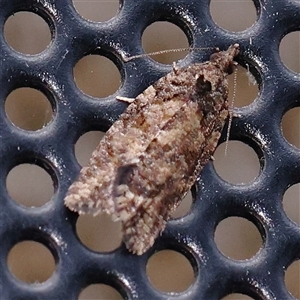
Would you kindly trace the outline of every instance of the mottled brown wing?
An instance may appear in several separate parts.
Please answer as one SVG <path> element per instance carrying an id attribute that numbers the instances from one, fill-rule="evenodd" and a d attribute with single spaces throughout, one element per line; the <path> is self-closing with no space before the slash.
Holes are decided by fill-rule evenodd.
<path id="1" fill-rule="evenodd" d="M 95 215 L 101 212 L 112 214 L 122 221 L 124 238 L 127 248 L 134 253 L 142 254 L 153 244 L 155 239 L 165 226 L 166 221 L 194 182 L 200 170 L 210 158 L 215 149 L 228 112 L 227 96 L 228 94 L 227 73 L 231 71 L 234 57 L 239 53 L 239 45 L 235 44 L 229 47 L 227 51 L 218 52 L 212 55 L 209 62 L 192 65 L 185 69 L 176 69 L 145 90 L 110 129 L 93 154 L 88 166 L 82 169 L 78 179 L 71 186 L 65 199 L 66 206 L 79 213 L 91 213 Z"/>
<path id="2" fill-rule="evenodd" d="M 153 139 L 164 125 L 176 112 L 185 103 L 185 99 L 176 96 L 177 90 L 181 87 L 172 87 L 173 83 L 169 78 L 176 75 L 170 73 L 148 88 L 141 94 L 136 99 L 126 110 L 108 131 L 98 146 L 93 153 L 88 165 L 81 170 L 78 178 L 70 187 L 65 198 L 65 204 L 68 208 L 81 214 L 88 213 L 95 215 L 104 212 L 110 214 L 114 214 L 114 202 L 112 196 L 113 183 L 116 176 L 118 167 L 127 164 L 143 153 Z"/>
<path id="3" fill-rule="evenodd" d="M 220 133 L 220 128 L 215 128 L 216 122 L 210 122 L 209 129 L 201 130 L 204 117 L 197 102 L 187 102 L 165 125 L 160 132 L 151 142 L 144 153 L 132 164 L 119 169 L 120 175 L 116 181 L 115 192 L 116 211 L 123 224 L 124 241 L 128 249 L 137 254 L 142 254 L 153 245 L 155 239 L 163 230 L 168 219 L 193 184 L 200 169 L 210 158 L 216 146 Z"/>

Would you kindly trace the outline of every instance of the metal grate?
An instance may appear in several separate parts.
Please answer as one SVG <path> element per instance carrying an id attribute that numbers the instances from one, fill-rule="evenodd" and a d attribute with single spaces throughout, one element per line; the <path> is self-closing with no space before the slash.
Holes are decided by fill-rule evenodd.
<path id="1" fill-rule="evenodd" d="M 256 299 L 295 299 L 287 291 L 284 284 L 284 270 L 293 262 L 300 259 L 300 228 L 284 215 L 281 203 L 283 194 L 289 186 L 300 182 L 300 151 L 286 142 L 280 129 L 281 119 L 286 111 L 300 105 L 300 76 L 284 67 L 279 58 L 279 42 L 288 33 L 300 29 L 300 2 L 296 0 L 253 0 L 258 14 L 257 22 L 251 28 L 239 33 L 225 32 L 215 25 L 209 14 L 209 0 L 190 1 L 186 0 L 157 0 L 121 1 L 120 13 L 109 21 L 101 23 L 88 22 L 79 17 L 70 0 L 0 0 L 0 54 L 1 61 L 0 84 L 0 159 L 1 163 L 0 174 L 0 267 L 0 299 L 76 299 L 83 288 L 92 283 L 103 283 L 113 286 L 127 299 L 220 299 L 230 293 L 236 292 L 246 294 Z M 248 64 L 260 87 L 259 97 L 250 105 L 239 109 L 240 117 L 234 119 L 230 138 L 244 142 L 253 148 L 260 160 L 261 172 L 255 180 L 244 186 L 227 183 L 218 177 L 211 163 L 206 166 L 193 192 L 194 203 L 187 217 L 169 222 L 166 230 L 151 250 L 141 257 L 129 254 L 123 246 L 110 253 L 95 253 L 82 246 L 76 235 L 75 228 L 77 215 L 65 208 L 62 201 L 68 187 L 78 174 L 80 167 L 74 158 L 73 145 L 83 133 L 93 130 L 106 131 L 125 108 L 125 104 L 118 102 L 113 95 L 98 101 L 78 91 L 74 83 L 72 70 L 77 61 L 84 56 L 92 53 L 106 56 L 116 64 L 122 76 L 122 84 L 117 95 L 134 97 L 156 80 L 168 72 L 170 67 L 156 63 L 147 57 L 124 63 L 120 53 L 135 55 L 143 52 L 140 40 L 144 29 L 150 24 L 159 20 L 167 20 L 177 25 L 185 32 L 191 45 L 198 47 L 216 46 L 225 50 L 230 44 L 239 43 L 242 48 L 238 60 L 243 67 Z M 12 168 L 20 163 L 31 163 L 39 165 L 51 175 L 55 188 L 55 193 L 50 203 L 38 209 L 25 209 L 10 199 L 5 184 L 7 175 Z M 146 279 L 145 266 L 149 257 L 156 251 L 163 249 L 173 249 L 186 256 L 194 268 L 196 282 L 186 291 L 179 294 L 162 293 L 153 288 Z M 56 260 L 57 268 L 53 276 L 42 285 L 33 286 L 14 280 L 7 266 L 7 254 L 14 245 L 22 240 L 34 240 L 42 243 L 50 249 Z M 15 89 L 23 86 L 37 88 L 49 98 L 55 116 L 48 126 L 36 132 L 29 132 L 13 127 L 4 111 L 4 102 L 9 93 Z M 33 56 L 25 56 L 10 49 L 3 36 L 3 27 L 6 20 L 12 14 L 23 10 L 33 12 L 45 19 L 52 31 L 52 43 L 43 53 Z M 252 259 L 241 261 L 234 261 L 220 254 L 213 241 L 214 230 L 219 222 L 229 216 L 242 216 L 255 224 L 263 238 L 263 246 Z M 208 58 L 209 53 L 192 53 L 180 62 L 184 65 Z"/>

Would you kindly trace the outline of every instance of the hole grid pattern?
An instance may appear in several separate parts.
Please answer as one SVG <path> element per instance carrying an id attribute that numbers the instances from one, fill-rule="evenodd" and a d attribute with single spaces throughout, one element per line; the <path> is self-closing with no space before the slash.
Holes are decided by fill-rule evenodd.
<path id="1" fill-rule="evenodd" d="M 284 286 L 284 270 L 300 257 L 300 227 L 287 218 L 282 207 L 282 196 L 289 186 L 300 182 L 300 151 L 286 142 L 280 129 L 281 119 L 284 113 L 293 107 L 300 107 L 300 75 L 289 70 L 280 61 L 278 48 L 281 40 L 287 33 L 300 29 L 300 2 L 295 0 L 270 1 L 253 0 L 257 10 L 257 22 L 243 32 L 228 32 L 216 26 L 209 15 L 209 0 L 194 1 L 182 0 L 170 1 L 124 0 L 120 2 L 120 11 L 114 18 L 102 23 L 88 21 L 79 16 L 70 0 L 0 0 L 0 55 L 1 61 L 0 84 L 0 159 L 1 163 L 0 174 L 0 293 L 3 299 L 76 299 L 83 288 L 92 283 L 108 284 L 117 289 L 125 299 L 219 299 L 230 293 L 244 293 L 256 299 L 294 299 Z M 142 256 L 131 255 L 123 245 L 110 253 L 97 253 L 88 249 L 79 242 L 75 230 L 77 215 L 64 208 L 63 199 L 68 187 L 81 169 L 74 156 L 74 144 L 81 135 L 90 130 L 106 131 L 124 110 L 127 105 L 114 99 L 116 95 L 135 97 L 156 80 L 171 70 L 171 66 L 157 63 L 147 57 L 141 58 L 125 63 L 122 59 L 122 55 L 130 56 L 142 53 L 141 38 L 144 29 L 154 21 L 169 21 L 177 25 L 185 32 L 192 47 L 218 47 L 225 50 L 230 44 L 239 43 L 242 51 L 237 60 L 243 66 L 249 64 L 250 70 L 259 84 L 260 92 L 256 100 L 248 106 L 236 110 L 240 117 L 233 120 L 231 138 L 247 143 L 256 151 L 261 163 L 261 174 L 248 185 L 233 185 L 218 178 L 211 162 L 206 166 L 193 190 L 194 203 L 189 214 L 183 218 L 170 221 L 165 231 L 152 248 Z M 165 294 L 154 289 L 150 284 L 145 271 L 148 258 L 156 251 L 163 249 L 173 249 L 185 255 L 195 270 L 195 283 L 187 290 L 179 294 Z M 50 175 L 54 184 L 55 192 L 50 202 L 41 207 L 32 209 L 19 206 L 8 195 L 5 185 L 7 175 L 12 168 L 20 163 L 32 163 L 43 167 Z M 43 284 L 28 285 L 17 280 L 10 273 L 6 262 L 8 253 L 15 244 L 24 240 L 32 240 L 40 242 L 49 248 L 56 260 L 56 272 Z M 248 219 L 256 225 L 263 238 L 263 246 L 255 256 L 246 261 L 235 261 L 225 257 L 218 250 L 213 240 L 214 231 L 219 222 L 229 216 L 240 216 Z M 31 87 L 42 91 L 52 104 L 53 120 L 43 129 L 33 132 L 18 129 L 10 123 L 4 111 L 5 98 L 17 87 Z M 115 94 L 99 100 L 82 93 L 75 85 L 72 70 L 78 60 L 87 54 L 98 54 L 106 56 L 114 62 L 120 71 L 122 78 L 122 85 Z M 8 17 L 19 11 L 31 11 L 41 16 L 48 24 L 52 33 L 52 42 L 43 52 L 32 56 L 19 53 L 10 48 L 3 35 L 4 24 Z M 179 62 L 180 67 L 209 58 L 209 50 L 190 54 Z"/>

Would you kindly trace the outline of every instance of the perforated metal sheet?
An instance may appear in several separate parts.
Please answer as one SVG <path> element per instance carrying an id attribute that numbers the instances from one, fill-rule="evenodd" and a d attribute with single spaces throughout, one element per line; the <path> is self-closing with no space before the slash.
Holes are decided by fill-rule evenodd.
<path id="1" fill-rule="evenodd" d="M 70 0 L 35 1 L 31 0 L 0 0 L 0 55 L 1 61 L 0 84 L 0 162 L 0 241 L 0 299 L 76 299 L 83 288 L 92 283 L 104 283 L 114 287 L 127 299 L 219 299 L 232 292 L 244 293 L 256 299 L 293 299 L 284 286 L 284 270 L 293 262 L 300 258 L 300 228 L 285 216 L 281 203 L 283 194 L 289 186 L 300 182 L 300 151 L 286 142 L 280 128 L 282 115 L 289 109 L 300 105 L 300 76 L 285 68 L 279 58 L 279 43 L 286 33 L 300 29 L 300 2 L 296 0 L 254 0 L 258 15 L 257 22 L 249 29 L 239 33 L 225 32 L 215 25 L 210 16 L 208 0 L 189 1 L 185 0 L 162 1 L 156 0 L 123 1 L 118 16 L 106 22 L 96 23 L 83 20 L 75 10 Z M 171 69 L 146 58 L 123 63 L 121 53 L 132 55 L 142 53 L 141 40 L 142 32 L 148 25 L 157 20 L 167 20 L 176 24 L 185 32 L 192 46 L 199 47 L 210 46 L 225 49 L 231 44 L 239 43 L 242 49 L 237 61 L 242 65 L 248 64 L 260 87 L 259 96 L 252 104 L 239 110 L 240 117 L 234 119 L 230 137 L 247 143 L 255 150 L 260 160 L 261 172 L 255 180 L 247 185 L 239 186 L 227 183 L 218 177 L 211 163 L 206 166 L 194 191 L 194 203 L 189 214 L 183 219 L 170 221 L 166 230 L 151 250 L 141 257 L 129 254 L 123 245 L 111 253 L 97 253 L 90 251 L 79 242 L 75 232 L 76 215 L 64 207 L 63 199 L 67 189 L 78 173 L 80 168 L 74 156 L 73 145 L 83 133 L 92 130 L 107 130 L 127 106 L 115 100 L 115 94 L 99 101 L 81 93 L 75 85 L 72 71 L 76 62 L 85 55 L 97 53 L 108 57 L 117 65 L 122 75 L 123 83 L 117 95 L 134 97 Z M 44 168 L 52 177 L 55 187 L 55 194 L 49 204 L 34 210 L 23 208 L 10 199 L 5 186 L 7 173 L 19 163 L 34 163 Z M 146 278 L 145 267 L 147 260 L 155 251 L 168 248 L 182 253 L 190 260 L 195 272 L 195 283 L 186 291 L 179 294 L 164 294 L 154 289 Z M 18 241 L 33 240 L 41 242 L 49 248 L 56 259 L 57 270 L 49 280 L 38 286 L 33 286 L 14 280 L 8 269 L 6 259 L 9 251 Z M 14 89 L 25 86 L 37 88 L 47 95 L 53 107 L 54 117 L 51 123 L 43 129 L 35 132 L 22 131 L 12 125 L 5 114 L 3 105 L 8 94 Z M 26 56 L 12 50 L 3 37 L 3 27 L 6 19 L 12 14 L 22 10 L 31 11 L 44 18 L 52 30 L 52 43 L 43 53 L 33 56 Z M 235 261 L 227 258 L 218 251 L 213 239 L 215 228 L 220 221 L 229 216 L 241 216 L 248 219 L 256 225 L 264 240 L 262 248 L 253 258 L 245 261 Z M 192 53 L 180 62 L 185 65 L 209 58 L 209 53 Z"/>

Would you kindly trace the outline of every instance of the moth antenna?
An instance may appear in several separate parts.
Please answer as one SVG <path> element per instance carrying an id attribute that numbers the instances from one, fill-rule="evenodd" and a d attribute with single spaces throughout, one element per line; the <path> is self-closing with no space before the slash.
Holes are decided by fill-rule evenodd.
<path id="1" fill-rule="evenodd" d="M 150 56 L 154 56 L 169 53 L 173 53 L 185 51 L 189 51 L 190 52 L 194 50 L 206 50 L 215 49 L 217 52 L 219 49 L 215 47 L 211 47 L 197 48 L 185 47 L 187 48 L 181 48 L 162 50 L 158 51 L 149 53 L 145 53 L 128 57 L 127 57 L 124 55 L 122 55 L 124 62 L 127 62 L 132 60 L 135 59 Z"/>
<path id="2" fill-rule="evenodd" d="M 233 109 L 236 96 L 237 78 L 237 66 L 235 66 L 234 74 L 233 79 L 233 93 L 231 103 L 229 109 L 229 121 L 226 136 L 225 152 L 225 156 L 226 156 L 228 151 L 228 147 L 230 132 L 232 123 L 233 115 Z"/>

